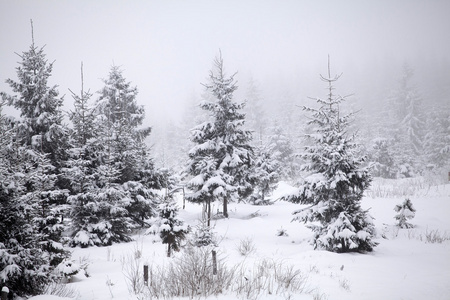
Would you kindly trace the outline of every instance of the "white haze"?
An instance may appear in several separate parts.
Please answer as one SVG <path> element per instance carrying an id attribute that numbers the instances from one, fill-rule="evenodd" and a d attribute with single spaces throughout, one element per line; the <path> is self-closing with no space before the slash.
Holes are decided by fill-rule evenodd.
<path id="1" fill-rule="evenodd" d="M 258 83 L 266 101 L 276 103 L 286 92 L 298 102 L 304 101 L 309 96 L 322 96 L 323 90 L 317 74 L 326 72 L 327 54 L 331 56 L 333 71 L 345 73 L 339 87 L 343 93 L 355 93 L 361 104 L 367 106 L 380 94 L 392 88 L 400 75 L 402 63 L 408 62 L 416 71 L 416 81 L 425 84 L 432 84 L 438 74 L 449 74 L 450 39 L 448 33 L 450 26 L 450 1 L 261 1 L 173 1 L 22 1 L 0 0 L 0 91 L 11 92 L 4 80 L 8 78 L 17 79 L 15 69 L 20 58 L 13 52 L 28 51 L 31 41 L 30 18 L 34 23 L 34 39 L 37 46 L 46 45 L 45 52 L 49 61 L 55 60 L 51 84 L 58 84 L 60 93 L 65 95 L 65 110 L 72 109 L 69 88 L 74 91 L 80 91 L 80 63 L 84 62 L 84 86 L 95 92 L 102 87 L 101 78 L 106 78 L 112 64 L 122 66 L 126 78 L 139 88 L 138 102 L 145 105 L 147 117 L 146 124 L 152 126 L 168 117 L 175 119 L 180 116 L 187 105 L 192 105 L 191 99 L 202 92 L 201 82 L 205 82 L 214 57 L 221 50 L 228 74 L 238 71 L 237 78 L 241 86 L 251 77 Z"/>

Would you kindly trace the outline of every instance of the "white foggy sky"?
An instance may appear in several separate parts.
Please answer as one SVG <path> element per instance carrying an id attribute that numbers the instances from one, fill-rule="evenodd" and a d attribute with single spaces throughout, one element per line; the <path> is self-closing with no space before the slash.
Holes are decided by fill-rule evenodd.
<path id="1" fill-rule="evenodd" d="M 251 75 L 263 88 L 276 81 L 302 86 L 306 92 L 298 97 L 312 96 L 305 79 L 317 80 L 317 75 L 325 71 L 327 54 L 332 56 L 333 69 L 346 74 L 348 82 L 352 82 L 352 73 L 362 75 L 366 66 L 388 59 L 413 61 L 433 59 L 442 59 L 448 62 L 450 54 L 450 17 L 450 1 L 443 0 L 425 1 L 404 0 L 390 1 L 234 1 L 190 0 L 142 1 L 67 1 L 63 0 L 15 1 L 0 0 L 0 91 L 11 92 L 4 81 L 8 78 L 17 79 L 15 69 L 20 58 L 15 54 L 28 50 L 31 42 L 30 19 L 34 22 L 35 45 L 40 46 L 46 45 L 45 52 L 49 61 L 55 61 L 51 83 L 59 85 L 60 95 L 65 94 L 66 109 L 71 109 L 69 88 L 74 91 L 80 91 L 80 61 L 84 63 L 85 87 L 96 93 L 102 86 L 101 78 L 106 78 L 112 64 L 122 66 L 126 78 L 139 88 L 138 102 L 146 107 L 147 125 L 153 125 L 160 117 L 173 111 L 177 114 L 193 94 L 199 94 L 202 90 L 200 83 L 205 82 L 214 57 L 221 48 L 227 73 L 239 72 L 237 78 Z"/>

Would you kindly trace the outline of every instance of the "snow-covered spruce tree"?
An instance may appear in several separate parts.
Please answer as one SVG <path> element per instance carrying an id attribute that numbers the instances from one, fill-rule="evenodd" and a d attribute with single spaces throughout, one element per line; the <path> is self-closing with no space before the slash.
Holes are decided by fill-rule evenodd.
<path id="1" fill-rule="evenodd" d="M 272 131 L 269 137 L 269 147 L 271 150 L 273 159 L 276 161 L 279 166 L 279 176 L 281 180 L 291 180 L 295 178 L 298 173 L 300 167 L 294 152 L 294 147 L 292 144 L 291 139 L 285 133 L 282 127 L 276 121 L 271 129 Z"/>
<path id="2" fill-rule="evenodd" d="M 255 152 L 254 167 L 252 171 L 254 176 L 257 178 L 255 184 L 254 191 L 251 197 L 251 201 L 256 205 L 263 205 L 270 204 L 266 197 L 270 196 L 272 192 L 276 189 L 279 176 L 278 172 L 280 168 L 277 160 L 275 159 L 274 154 L 271 148 L 267 146 L 260 146 L 255 148 Z"/>
<path id="3" fill-rule="evenodd" d="M 21 154 L 24 153 L 20 149 L 15 137 L 14 119 L 6 116 L 2 112 L 5 102 L 0 99 L 0 209 L 1 213 L 0 224 L 0 281 L 14 291 L 23 291 L 22 295 L 39 293 L 46 282 L 46 272 L 39 273 L 40 270 L 46 270 L 49 266 L 49 260 L 42 257 L 43 251 L 35 238 L 36 234 L 35 228 L 32 223 L 27 221 L 26 210 L 27 206 L 25 202 L 20 201 L 20 197 L 26 192 L 26 184 L 25 174 L 20 173 L 23 169 L 25 162 Z"/>
<path id="4" fill-rule="evenodd" d="M 410 199 L 405 199 L 405 200 L 401 205 L 397 205 L 394 207 L 394 211 L 398 213 L 394 218 L 396 219 L 398 223 L 396 225 L 400 228 L 412 228 L 415 226 L 410 223 L 407 222 L 413 218 L 414 218 L 416 210 L 413 206 L 412 201 L 411 203 Z"/>
<path id="5" fill-rule="evenodd" d="M 253 131 L 255 136 L 255 143 L 260 144 L 260 145 L 266 142 L 267 130 L 266 130 L 268 122 L 264 109 L 261 94 L 257 82 L 252 78 L 249 79 L 245 95 L 246 97 L 246 104 L 244 108 L 244 112 L 246 116 L 246 127 Z"/>
<path id="6" fill-rule="evenodd" d="M 370 152 L 370 159 L 373 164 L 372 169 L 372 175 L 376 177 L 389 178 L 396 178 L 398 171 L 395 165 L 390 148 L 392 143 L 391 141 L 385 138 L 377 138 L 373 140 L 373 144 L 372 148 Z"/>
<path id="7" fill-rule="evenodd" d="M 286 88 L 281 91 L 277 99 L 273 99 L 273 103 L 276 103 L 276 107 L 272 107 L 272 118 L 275 119 L 283 130 L 284 134 L 289 137 L 291 137 L 298 134 L 299 128 L 302 128 L 298 123 L 298 118 L 294 115 L 295 109 L 295 104 L 294 97 L 289 89 Z"/>
<path id="8" fill-rule="evenodd" d="M 20 202 L 28 205 L 27 220 L 36 232 L 34 237 L 43 252 L 49 259 L 50 269 L 68 256 L 61 244 L 61 237 L 64 229 L 61 223 L 61 217 L 64 213 L 67 193 L 63 188 L 65 184 L 58 175 L 66 157 L 67 139 L 67 129 L 62 123 L 62 98 L 58 98 L 57 86 L 49 87 L 48 80 L 51 75 L 52 65 L 47 62 L 43 49 L 35 46 L 33 37 L 30 49 L 18 56 L 22 59 L 17 70 L 18 82 L 11 79 L 6 80 L 16 95 L 1 94 L 3 99 L 20 111 L 20 119 L 14 123 L 14 138 L 16 150 L 22 163 L 23 168 L 20 172 L 24 175 L 24 188 L 18 196 Z"/>
<path id="9" fill-rule="evenodd" d="M 394 92 L 390 99 L 390 105 L 393 111 L 391 124 L 393 125 L 390 131 L 391 137 L 394 141 L 392 151 L 397 168 L 399 171 L 398 177 L 411 177 L 417 174 L 424 168 L 422 159 L 425 121 L 424 123 L 424 110 L 421 99 L 417 90 L 412 83 L 413 71 L 406 63 L 403 67 L 402 76 L 400 80 L 398 88 Z"/>
<path id="10" fill-rule="evenodd" d="M 132 87 L 130 82 L 126 81 L 119 67 L 112 65 L 108 78 L 104 80 L 105 86 L 101 89 L 99 98 L 97 101 L 98 113 L 104 116 L 105 123 L 104 125 L 110 127 L 111 133 L 111 142 L 114 149 L 115 161 L 121 170 L 120 181 L 125 182 L 130 180 L 134 180 L 135 172 L 138 165 L 136 160 L 143 156 L 141 151 L 147 150 L 143 141 L 150 135 L 151 127 L 143 128 L 138 127 L 142 125 L 145 115 L 144 107 L 137 104 L 136 98 L 138 92 L 136 87 Z"/>
<path id="11" fill-rule="evenodd" d="M 439 169 L 445 169 L 446 172 L 450 165 L 450 110 L 448 105 L 433 110 L 427 115 L 426 122 L 424 144 L 424 157 L 427 163 L 431 165 L 432 168 Z"/>
<path id="12" fill-rule="evenodd" d="M 115 164 L 113 159 L 108 154 L 109 150 L 108 140 L 104 141 L 106 148 L 106 152 L 102 158 L 102 164 L 95 169 L 95 179 L 96 188 L 95 193 L 89 193 L 92 198 L 87 200 L 81 211 L 89 214 L 83 218 L 88 221 L 83 223 L 86 227 L 79 228 L 75 236 L 74 241 L 79 241 L 81 246 L 87 246 L 94 245 L 101 246 L 110 245 L 115 242 L 126 242 L 131 241 L 131 230 L 134 225 L 127 209 L 132 201 L 130 194 L 126 192 L 120 183 L 118 183 L 120 176 L 120 170 Z"/>
<path id="13" fill-rule="evenodd" d="M 68 150 L 69 158 L 63 171 L 64 176 L 70 184 L 70 195 L 67 200 L 70 205 L 70 211 L 72 238 L 71 245 L 84 247 L 103 244 L 102 239 L 94 230 L 94 226 L 99 223 L 100 216 L 97 204 L 98 195 L 100 190 L 97 180 L 100 177 L 97 171 L 102 162 L 100 161 L 98 153 L 102 153 L 104 144 L 100 146 L 97 140 L 98 133 L 95 121 L 96 117 L 95 108 L 89 104 L 92 94 L 88 91 L 84 91 L 83 70 L 81 70 L 82 86 L 80 96 L 71 91 L 74 102 L 74 110 L 69 113 L 70 120 L 72 121 L 73 127 L 70 140 L 71 148 Z"/>
<path id="14" fill-rule="evenodd" d="M 67 209 L 65 205 L 53 205 L 60 199 L 66 196 L 66 192 L 56 188 L 56 182 L 57 178 L 53 171 L 53 167 L 45 154 L 29 150 L 27 154 L 29 162 L 34 168 L 32 173 L 27 174 L 27 193 L 22 196 L 22 201 L 26 202 L 33 209 L 33 213 L 30 212 L 31 220 L 38 233 L 37 237 L 40 244 L 49 257 L 51 266 L 56 266 L 69 256 L 62 244 L 62 234 L 65 229 L 65 225 L 61 223 L 61 217 Z"/>
<path id="15" fill-rule="evenodd" d="M 97 102 L 100 124 L 107 132 L 108 155 L 120 172 L 118 180 L 125 192 L 130 194 L 131 201 L 126 207 L 131 217 L 135 223 L 141 226 L 145 225 L 143 220 L 154 215 L 158 200 L 153 190 L 163 188 L 159 184 L 159 172 L 155 169 L 153 161 L 150 157 L 148 148 L 145 143 L 145 139 L 149 136 L 151 131 L 150 127 L 141 128 L 145 115 L 144 106 L 136 104 L 137 88 L 131 86 L 131 83 L 126 81 L 119 67 L 113 66 L 110 71 L 109 76 L 104 82 L 105 86 L 100 92 L 100 97 Z"/>
<path id="16" fill-rule="evenodd" d="M 80 96 L 71 91 L 74 102 L 74 110 L 68 114 L 73 126 L 70 137 L 70 148 L 68 151 L 69 157 L 64 170 L 64 175 L 70 183 L 70 188 L 71 194 L 69 202 L 73 202 L 74 196 L 84 198 L 83 194 L 95 188 L 95 179 L 93 175 L 93 171 L 99 163 L 97 161 L 97 149 L 95 149 L 96 132 L 95 119 L 95 108 L 89 104 L 92 94 L 88 91 L 84 91 L 83 82 L 83 71 L 81 71 L 82 77 L 82 86 Z"/>
<path id="17" fill-rule="evenodd" d="M 36 225 L 32 222 L 34 211 L 34 207 L 26 201 L 23 196 L 26 190 L 25 181 L 22 174 L 5 172 L 5 170 L 8 165 L 5 163 L 4 148 L 1 148 L 0 168 L 0 208 L 2 215 L 0 222 L 0 280 L 12 290 L 22 296 L 39 294 L 47 283 L 51 281 L 52 276 L 51 273 L 52 269 L 49 257 L 39 242 L 39 233 Z M 14 156 L 16 153 L 21 155 L 20 160 L 16 160 L 12 161 L 10 155 L 6 155 L 9 162 L 21 162 L 23 151 L 12 153 Z M 16 164 L 11 170 L 18 172 L 24 168 Z"/>
<path id="18" fill-rule="evenodd" d="M 421 154 L 423 146 L 422 144 L 424 131 L 424 119 L 423 115 L 424 111 L 422 101 L 416 88 L 410 83 L 413 75 L 413 70 L 406 65 L 405 65 L 399 93 L 399 104 L 403 106 L 404 112 L 404 116 L 402 119 L 401 123 L 404 127 L 410 146 L 416 156 Z"/>
<path id="19" fill-rule="evenodd" d="M 194 177 L 188 183 L 188 187 L 193 191 L 185 197 L 192 202 L 205 204 L 208 212 L 208 226 L 211 215 L 211 201 L 221 200 L 223 204 L 223 215 L 228 218 L 227 202 L 250 196 L 252 189 L 252 179 L 250 172 L 253 161 L 252 157 L 253 151 L 250 142 L 252 137 L 250 132 L 243 129 L 245 115 L 240 112 L 244 105 L 233 101 L 233 94 L 237 87 L 234 76 L 226 77 L 223 67 L 223 61 L 221 55 L 214 60 L 214 68 L 210 74 L 210 82 L 204 86 L 212 96 L 214 100 L 201 103 L 201 108 L 210 113 L 210 120 L 199 125 L 191 130 L 192 134 L 191 139 L 196 144 L 189 152 L 188 173 Z"/>
<path id="20" fill-rule="evenodd" d="M 298 220 L 307 223 L 314 233 L 313 244 L 316 249 L 323 249 L 335 252 L 346 252 L 355 251 L 359 252 L 372 251 L 377 244 L 372 239 L 374 232 L 374 225 L 368 212 L 361 209 L 360 203 L 364 190 L 370 186 L 371 178 L 368 168 L 362 165 L 366 158 L 358 156 L 358 146 L 354 141 L 355 136 L 348 134 L 349 121 L 352 115 L 341 116 L 339 107 L 344 98 L 334 94 L 334 88 L 333 83 L 338 80 L 340 76 L 331 77 L 328 65 L 328 77 L 321 76 L 322 80 L 327 83 L 329 93 L 326 100 L 316 98 L 319 108 L 303 108 L 312 114 L 310 124 L 315 126 L 315 133 L 308 134 L 307 138 L 312 139 L 313 143 L 307 147 L 302 155 L 307 162 L 302 169 L 310 174 L 305 177 L 303 184 L 298 188 L 296 193 L 283 197 L 287 201 L 309 205 L 308 207 L 294 212 L 296 216 L 294 220 Z"/>
<path id="21" fill-rule="evenodd" d="M 187 226 L 183 224 L 185 223 L 178 216 L 179 209 L 176 203 L 172 198 L 168 197 L 165 201 L 158 206 L 158 217 L 156 221 L 150 230 L 156 232 L 154 233 L 159 233 L 162 243 L 167 244 L 167 256 L 170 257 L 173 251 L 179 251 L 181 241 L 185 239 L 186 235 L 189 231 Z"/>
<path id="22" fill-rule="evenodd" d="M 47 283 L 56 279 L 52 271 L 61 260 L 67 257 L 68 253 L 64 251 L 59 240 L 62 228 L 55 216 L 55 211 L 49 211 L 48 200 L 52 195 L 52 184 L 54 184 L 54 177 L 45 173 L 49 162 L 43 154 L 39 154 L 25 146 L 20 145 L 17 135 L 17 129 L 16 124 L 12 118 L 8 118 L 1 114 L 1 103 L 0 105 L 0 209 L 1 213 L 0 224 L 0 280 L 13 291 L 22 296 L 39 294 Z"/>

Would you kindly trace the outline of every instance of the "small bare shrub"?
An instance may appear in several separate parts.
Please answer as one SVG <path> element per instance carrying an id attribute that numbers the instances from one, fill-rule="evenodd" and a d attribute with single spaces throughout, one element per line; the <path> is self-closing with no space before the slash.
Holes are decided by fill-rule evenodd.
<path id="1" fill-rule="evenodd" d="M 130 293 L 138 294 L 142 293 L 144 288 L 143 275 L 142 268 L 143 270 L 143 265 L 141 261 L 143 250 L 143 244 L 141 240 L 141 242 L 137 241 L 134 245 L 132 253 L 130 253 L 121 257 L 120 260 L 122 268 L 122 272 L 125 278 L 126 283 Z"/>
<path id="2" fill-rule="evenodd" d="M 254 244 L 252 239 L 248 237 L 245 237 L 247 238 L 242 239 L 237 246 L 237 249 L 239 253 L 243 256 L 247 256 L 252 253 L 256 251 L 256 248 Z"/>
<path id="3" fill-rule="evenodd" d="M 413 229 L 408 229 L 407 234 L 407 236 L 409 240 L 413 239 L 417 239 L 421 240 L 420 234 L 417 233 L 417 230 Z"/>
<path id="4" fill-rule="evenodd" d="M 213 268 L 211 252 L 212 247 L 188 247 L 181 256 L 177 256 L 168 266 L 157 267 L 149 266 L 149 279 L 148 292 L 150 297 L 161 298 L 165 299 L 175 297 L 207 297 L 213 295 L 217 295 L 229 289 L 234 275 L 234 270 L 227 268 L 223 260 L 217 259 L 217 274 L 213 275 Z"/>
<path id="5" fill-rule="evenodd" d="M 401 198 L 413 196 L 424 196 L 432 192 L 439 192 L 439 186 L 446 183 L 446 177 L 439 174 L 433 174 L 429 173 L 422 177 L 418 177 L 399 179 L 390 179 L 376 178 L 372 183 L 370 188 L 365 191 L 366 196 L 374 198 L 378 198 L 401 197 Z"/>
<path id="6" fill-rule="evenodd" d="M 425 233 L 425 241 L 428 243 L 442 243 L 445 241 L 446 241 L 450 240 L 450 236 L 448 232 L 444 232 L 442 233 L 438 230 L 430 230 L 429 232 L 428 228 Z"/>
<path id="7" fill-rule="evenodd" d="M 52 295 L 64 298 L 74 298 L 74 299 L 79 297 L 79 294 L 77 290 L 70 286 L 61 282 L 52 282 L 46 286 L 43 292 L 43 294 L 48 295 Z"/>
<path id="8" fill-rule="evenodd" d="M 79 260 L 78 265 L 79 263 L 80 270 L 83 270 L 83 272 L 86 277 L 90 277 L 90 275 L 87 270 L 90 263 L 89 258 L 90 257 L 84 256 L 82 257 L 80 257 Z"/>
<path id="9" fill-rule="evenodd" d="M 108 287 L 111 297 L 111 298 L 115 298 L 114 297 L 112 290 L 112 287 L 115 285 L 109 277 L 108 275 L 107 277 L 106 284 Z"/>
<path id="10" fill-rule="evenodd" d="M 257 299 L 261 296 L 272 294 L 283 295 L 293 294 L 308 292 L 306 289 L 306 277 L 298 269 L 294 269 L 293 266 L 287 266 L 280 262 L 269 259 L 263 259 L 255 264 L 252 271 L 246 269 L 245 265 L 241 265 L 236 274 L 235 282 L 233 286 L 235 291 L 238 296 L 242 296 L 246 299 Z"/>
<path id="11" fill-rule="evenodd" d="M 277 232 L 277 236 L 286 236 L 286 237 L 288 236 L 287 231 L 288 230 L 284 229 L 281 227 Z"/>
<path id="12" fill-rule="evenodd" d="M 421 241 L 430 244 L 441 244 L 446 241 L 450 241 L 450 234 L 446 231 L 442 232 L 437 229 L 434 229 L 430 230 L 427 228 L 424 234 L 419 232 L 415 229 L 409 229 L 406 234 L 406 237 L 411 240 L 413 239 Z"/>
<path id="13" fill-rule="evenodd" d="M 313 273 L 318 274 L 319 272 L 319 270 L 316 265 L 310 265 L 309 270 L 310 273 Z"/>
<path id="14" fill-rule="evenodd" d="M 326 300 L 328 299 L 327 295 L 323 293 L 319 294 L 320 293 L 316 293 L 314 294 L 313 295 L 313 300 Z"/>
<path id="15" fill-rule="evenodd" d="M 277 261 L 270 259 L 264 259 L 254 264 L 249 270 L 244 263 L 228 269 L 223 259 L 217 258 L 217 274 L 213 275 L 212 254 L 211 256 L 212 247 L 187 247 L 167 265 L 157 266 L 149 266 L 149 278 L 148 282 L 137 296 L 138 299 L 171 299 L 175 297 L 205 298 L 228 292 L 234 293 L 238 299 L 262 299 L 267 295 L 275 294 L 280 295 L 286 299 L 293 299 L 292 295 L 303 293 L 311 293 L 314 291 L 306 288 L 306 277 L 300 270 L 285 264 L 281 261 Z M 325 299 L 321 297 L 316 299 Z"/>
<path id="16" fill-rule="evenodd" d="M 450 240 L 450 234 L 446 231 L 442 232 L 437 229 L 431 230 L 427 228 L 424 234 L 419 232 L 415 229 L 409 229 L 407 232 L 406 237 L 411 240 L 411 239 L 415 239 L 427 243 L 442 243 L 446 241 Z"/>
<path id="17" fill-rule="evenodd" d="M 339 279 L 339 284 L 344 290 L 349 291 L 350 291 L 350 286 L 347 279 L 341 279 L 340 281 Z"/>
<path id="18" fill-rule="evenodd" d="M 143 275 L 141 271 L 142 265 L 140 259 L 137 259 L 135 255 L 131 254 L 121 256 L 120 260 L 122 268 L 122 272 L 124 276 L 126 283 L 130 293 L 138 294 L 142 292 L 143 288 L 144 288 Z"/>
<path id="19" fill-rule="evenodd" d="M 255 212 L 248 215 L 242 218 L 245 219 L 250 219 L 258 217 L 266 216 L 266 214 L 262 214 L 258 211 L 260 210 L 255 211 Z"/>

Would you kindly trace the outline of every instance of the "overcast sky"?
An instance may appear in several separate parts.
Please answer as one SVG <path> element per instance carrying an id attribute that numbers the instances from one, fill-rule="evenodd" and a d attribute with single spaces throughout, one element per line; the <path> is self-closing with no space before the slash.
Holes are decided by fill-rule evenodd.
<path id="1" fill-rule="evenodd" d="M 173 111 L 177 114 L 190 97 L 203 91 L 200 82 L 205 82 L 214 57 L 221 48 L 226 69 L 230 74 L 239 71 L 239 75 L 251 76 L 263 86 L 272 81 L 294 81 L 311 75 L 315 80 L 319 73 L 325 72 L 327 54 L 332 55 L 333 65 L 338 71 L 358 70 L 361 75 L 365 66 L 387 58 L 411 61 L 433 59 L 448 60 L 450 55 L 450 0 L 420 1 L 409 0 L 383 1 L 267 1 L 263 0 L 191 1 L 187 0 L 145 1 L 45 1 L 0 0 L 0 90 L 10 92 L 4 80 L 8 78 L 17 79 L 15 69 L 20 58 L 14 52 L 28 51 L 31 41 L 30 18 L 34 23 L 34 39 L 37 46 L 46 45 L 45 52 L 49 61 L 55 61 L 51 83 L 59 85 L 60 94 L 66 94 L 67 108 L 71 99 L 68 89 L 80 91 L 80 62 L 84 63 L 85 87 L 97 92 L 102 86 L 101 78 L 107 77 L 111 64 L 122 66 L 126 78 L 139 88 L 138 102 L 146 106 L 148 126 L 153 124 L 161 116 Z"/>

